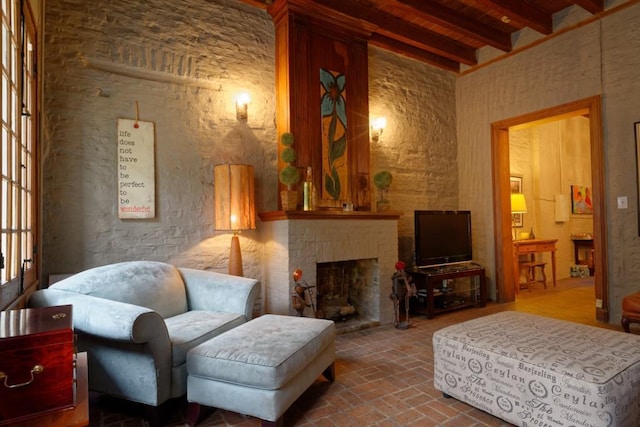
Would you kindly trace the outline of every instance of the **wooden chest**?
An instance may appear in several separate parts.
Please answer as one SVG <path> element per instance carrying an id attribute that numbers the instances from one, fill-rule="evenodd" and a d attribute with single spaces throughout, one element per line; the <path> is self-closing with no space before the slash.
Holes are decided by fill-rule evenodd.
<path id="1" fill-rule="evenodd" d="M 75 403 L 74 365 L 75 361 L 74 336 L 72 326 L 72 305 L 4 311 L 0 313 L 0 425 L 5 425 L 49 412 L 73 407 Z"/>

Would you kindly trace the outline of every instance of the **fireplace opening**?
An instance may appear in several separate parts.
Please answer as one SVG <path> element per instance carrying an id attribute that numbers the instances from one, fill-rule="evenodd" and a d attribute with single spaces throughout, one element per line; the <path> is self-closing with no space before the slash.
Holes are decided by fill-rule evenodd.
<path id="1" fill-rule="evenodd" d="M 365 324 L 379 321 L 378 305 L 379 293 L 379 272 L 377 259 L 359 259 L 322 263 L 318 263 L 316 274 L 317 308 L 316 317 L 328 319 L 338 322 L 344 322 Z"/>

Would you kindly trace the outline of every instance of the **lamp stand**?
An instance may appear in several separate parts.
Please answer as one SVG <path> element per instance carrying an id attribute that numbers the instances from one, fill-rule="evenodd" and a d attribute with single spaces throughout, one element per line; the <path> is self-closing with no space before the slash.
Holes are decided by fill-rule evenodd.
<path id="1" fill-rule="evenodd" d="M 513 213 L 512 216 L 512 237 L 515 242 L 517 240 L 516 225 L 515 215 Z"/>
<path id="2" fill-rule="evenodd" d="M 229 274 L 236 276 L 243 276 L 243 269 L 241 253 L 238 234 L 234 232 L 231 242 L 229 260 Z"/>

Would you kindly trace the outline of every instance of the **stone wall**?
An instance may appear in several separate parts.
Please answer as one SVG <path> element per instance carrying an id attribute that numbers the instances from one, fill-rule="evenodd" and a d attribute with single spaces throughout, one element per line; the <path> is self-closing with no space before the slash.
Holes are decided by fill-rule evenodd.
<path id="1" fill-rule="evenodd" d="M 50 273 L 66 273 L 121 260 L 148 259 L 172 262 L 184 266 L 221 271 L 227 271 L 230 234 L 213 230 L 214 164 L 230 162 L 247 163 L 255 166 L 257 212 L 271 211 L 277 209 L 277 140 L 275 123 L 274 28 L 269 14 L 235 0 L 137 1 L 130 0 L 81 2 L 70 0 L 46 1 L 44 41 L 43 156 L 43 248 L 43 281 Z M 389 123 L 380 141 L 371 148 L 373 171 L 385 168 L 395 176 L 389 195 L 394 209 L 404 212 L 399 225 L 401 258 L 410 263 L 413 244 L 413 209 L 456 209 L 457 202 L 454 74 L 374 48 L 370 49 L 370 99 L 372 114 L 384 114 Z M 120 220 L 117 215 L 116 134 L 117 118 L 135 118 L 137 101 L 141 120 L 153 121 L 156 133 L 156 218 L 151 220 Z M 255 231 L 244 231 L 240 237 L 245 275 L 262 279 L 265 236 L 259 220 Z M 252 94 L 246 123 L 235 120 L 234 95 L 242 89 Z"/>
<path id="2" fill-rule="evenodd" d="M 639 121 L 640 101 L 640 82 L 637 78 L 637 71 L 640 65 L 640 4 L 636 2 L 622 11 L 605 16 L 601 20 L 572 30 L 529 49 L 461 76 L 457 80 L 456 97 L 458 133 L 458 162 L 461 208 L 474 207 L 477 221 L 485 225 L 482 230 L 474 229 L 474 247 L 477 261 L 488 267 L 489 289 L 495 289 L 495 266 L 491 171 L 491 123 L 535 111 L 598 95 L 603 95 L 603 120 L 605 155 L 605 180 L 607 223 L 608 274 L 610 321 L 618 324 L 620 317 L 620 303 L 622 296 L 640 288 L 640 242 L 638 238 L 638 209 L 636 163 L 633 123 Z M 629 202 L 629 209 L 616 209 L 616 197 L 625 195 Z"/>

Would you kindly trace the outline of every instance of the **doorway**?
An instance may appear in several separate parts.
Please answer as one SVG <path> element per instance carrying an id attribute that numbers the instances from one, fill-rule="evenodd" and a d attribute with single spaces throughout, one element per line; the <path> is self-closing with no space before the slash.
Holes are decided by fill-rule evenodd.
<path id="1" fill-rule="evenodd" d="M 604 207 L 604 164 L 601 113 L 601 97 L 597 96 L 493 123 L 492 128 L 492 162 L 494 213 L 496 235 L 495 239 L 497 299 L 498 303 L 515 301 L 515 275 L 519 273 L 514 271 L 513 260 L 512 228 L 510 205 L 510 167 L 509 144 L 509 128 L 530 124 L 540 124 L 579 116 L 583 116 L 589 119 L 593 205 L 593 236 L 594 258 L 595 318 L 601 322 L 608 322 L 609 313 L 608 306 L 608 299 L 606 237 L 606 215 Z"/>

